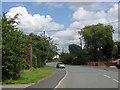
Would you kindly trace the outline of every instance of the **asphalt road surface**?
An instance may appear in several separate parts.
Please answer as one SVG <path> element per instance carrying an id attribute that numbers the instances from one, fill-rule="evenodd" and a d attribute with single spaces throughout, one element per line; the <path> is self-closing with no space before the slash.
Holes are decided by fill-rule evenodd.
<path id="1" fill-rule="evenodd" d="M 118 88 L 118 84 L 120 84 L 120 81 L 118 79 L 118 73 L 117 71 L 109 70 L 100 69 L 92 67 L 86 66 L 74 66 L 66 65 L 66 69 L 65 69 L 67 73 L 65 77 L 63 79 L 59 84 L 57 87 L 58 88 Z"/>

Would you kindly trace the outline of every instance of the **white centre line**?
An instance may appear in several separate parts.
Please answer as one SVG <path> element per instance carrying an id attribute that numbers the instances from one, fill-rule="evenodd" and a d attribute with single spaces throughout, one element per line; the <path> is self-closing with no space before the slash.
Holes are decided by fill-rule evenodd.
<path id="1" fill-rule="evenodd" d="M 114 79 L 113 79 L 109 76 L 108 75 L 104 75 L 105 77 L 110 78 L 115 81 L 115 82 L 120 83 L 118 80 Z"/>
<path id="2" fill-rule="evenodd" d="M 118 80 L 114 79 L 111 80 L 113 80 L 119 83 L 120 83 Z"/>
<path id="3" fill-rule="evenodd" d="M 111 77 L 107 75 L 103 75 L 106 76 L 104 77 L 111 78 Z"/>

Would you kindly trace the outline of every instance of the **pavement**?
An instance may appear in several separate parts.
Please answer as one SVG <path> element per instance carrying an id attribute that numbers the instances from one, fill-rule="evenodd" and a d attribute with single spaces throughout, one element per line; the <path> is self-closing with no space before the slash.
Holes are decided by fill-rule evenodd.
<path id="1" fill-rule="evenodd" d="M 14 89 L 19 88 L 25 88 L 32 85 L 33 84 L 5 84 L 1 86 L 3 87 L 1 88 L 16 88 Z"/>

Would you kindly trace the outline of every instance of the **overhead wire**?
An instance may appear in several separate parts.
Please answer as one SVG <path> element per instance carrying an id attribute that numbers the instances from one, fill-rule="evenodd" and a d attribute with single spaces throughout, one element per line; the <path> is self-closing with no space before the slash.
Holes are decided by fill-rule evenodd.
<path id="1" fill-rule="evenodd" d="M 105 25 L 107 25 L 120 22 L 120 20 L 116 20 L 116 21 L 105 23 Z M 66 31 L 64 30 L 52 30 L 50 31 L 45 31 L 48 32 L 55 32 L 62 31 Z M 76 31 L 79 31 L 81 29 L 83 28 L 72 28 L 75 29 L 80 29 L 78 30 Z M 114 29 L 115 30 L 118 28 Z M 73 31 L 75 30 L 70 30 Z"/>

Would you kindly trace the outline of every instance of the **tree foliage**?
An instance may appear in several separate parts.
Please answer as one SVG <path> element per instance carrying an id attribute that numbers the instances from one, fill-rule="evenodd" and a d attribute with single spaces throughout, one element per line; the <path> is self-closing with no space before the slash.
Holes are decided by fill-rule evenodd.
<path id="1" fill-rule="evenodd" d="M 33 53 L 32 65 L 34 68 L 37 68 L 37 58 Z"/>
<path id="2" fill-rule="evenodd" d="M 97 24 L 97 25 L 84 26 L 86 27 L 84 28 L 79 32 L 82 36 L 85 43 L 85 47 L 87 50 L 89 55 L 91 55 L 91 59 L 94 61 L 97 61 L 101 59 L 101 60 L 105 59 L 103 60 L 107 60 L 111 58 L 113 49 L 113 40 L 112 35 L 113 31 L 114 31 L 112 26 L 110 25 Z"/>
<path id="3" fill-rule="evenodd" d="M 75 44 L 71 44 L 70 46 L 69 44 L 69 52 L 72 54 L 78 55 L 81 54 L 82 48 L 79 46 Z"/>
<path id="4" fill-rule="evenodd" d="M 51 60 L 52 58 L 56 53 L 57 47 L 52 43 L 52 39 L 49 37 L 45 37 L 38 35 L 36 35 L 32 33 L 29 35 L 32 39 L 33 53 L 37 58 L 37 66 L 38 68 L 43 67 L 46 60 Z"/>
<path id="5" fill-rule="evenodd" d="M 0 31 L 2 31 L 2 64 L 2 72 L 3 80 L 10 79 L 18 79 L 19 75 L 21 70 L 25 69 L 29 69 L 30 65 L 29 65 L 30 63 L 26 60 L 25 60 L 27 55 L 29 56 L 27 51 L 29 44 L 31 44 L 33 48 L 33 63 L 32 63 L 34 68 L 39 68 L 44 66 L 45 64 L 45 60 L 52 59 L 52 58 L 56 53 L 57 48 L 56 45 L 54 45 L 51 38 L 49 37 L 45 37 L 38 35 L 32 33 L 28 35 L 25 34 L 16 27 L 17 24 L 19 24 L 19 22 L 16 22 L 16 20 L 18 16 L 18 14 L 13 17 L 14 18 L 6 17 L 6 13 L 3 13 L 2 17 L 0 21 L 2 24 L 0 26 Z"/>
<path id="6" fill-rule="evenodd" d="M 69 52 L 71 53 L 62 53 L 61 56 L 64 63 L 69 64 L 80 65 L 83 64 L 81 65 L 86 64 L 86 59 L 85 61 L 86 53 L 85 54 L 84 50 L 81 50 L 83 49 L 79 46 L 74 44 L 70 44 L 72 45 L 69 45 Z"/>
<path id="7" fill-rule="evenodd" d="M 23 58 L 25 54 L 24 52 L 24 48 L 25 48 L 28 41 L 28 40 L 26 36 L 27 35 L 22 34 L 24 33 L 20 31 L 19 30 L 16 26 L 15 24 L 18 23 L 14 20 L 16 19 L 18 15 L 16 15 L 12 18 L 7 18 L 5 13 L 4 12 L 1 21 L 2 19 L 2 66 L 3 80 L 12 78 L 13 79 L 17 79 L 19 76 L 20 70 L 22 70 L 24 66 L 25 62 L 24 58 Z"/>
<path id="8" fill-rule="evenodd" d="M 113 54 L 119 53 L 120 51 L 120 47 L 119 42 L 114 42 L 113 39 L 112 34 L 114 31 L 112 26 L 110 25 L 96 24 L 98 25 L 92 25 L 86 26 L 82 29 L 80 30 L 82 31 L 79 31 L 80 36 L 83 37 L 80 39 L 83 39 L 84 43 L 84 45 L 83 50 L 80 46 L 73 44 L 69 45 L 69 52 L 71 53 L 64 54 L 66 53 L 62 53 L 61 55 L 64 62 L 70 64 L 87 64 L 88 62 L 95 61 L 107 61 L 112 58 Z"/>

